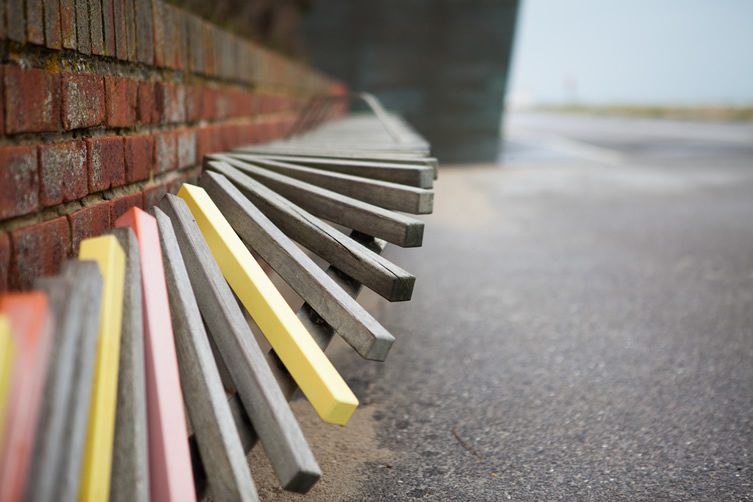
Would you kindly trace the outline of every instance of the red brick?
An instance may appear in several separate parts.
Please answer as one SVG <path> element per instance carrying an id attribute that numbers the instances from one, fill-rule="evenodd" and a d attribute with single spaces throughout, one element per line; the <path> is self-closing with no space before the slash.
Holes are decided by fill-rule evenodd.
<path id="1" fill-rule="evenodd" d="M 26 0 L 26 6 L 27 36 L 28 42 L 38 45 L 44 45 L 44 21 L 42 0 Z"/>
<path id="2" fill-rule="evenodd" d="M 9 0 L 1 4 L 6 8 L 6 20 L 7 34 L 8 38 L 17 42 L 22 43 L 26 42 L 26 20 L 24 1 L 22 0 Z"/>
<path id="3" fill-rule="evenodd" d="M 102 0 L 102 7 L 104 50 L 105 56 L 116 57 L 116 39 L 114 14 L 115 6 L 114 7 L 115 0 Z"/>
<path id="4" fill-rule="evenodd" d="M 88 0 L 75 0 L 76 20 L 77 44 L 77 51 L 84 54 L 91 54 L 91 42 L 89 9 Z"/>
<path id="5" fill-rule="evenodd" d="M 142 192 L 138 192 L 118 197 L 110 201 L 110 221 L 114 222 L 131 207 L 138 207 L 143 209 L 143 196 Z"/>
<path id="6" fill-rule="evenodd" d="M 197 130 L 197 159 L 203 159 L 204 156 L 217 150 L 214 146 L 214 133 L 211 127 L 208 126 L 202 127 Z"/>
<path id="7" fill-rule="evenodd" d="M 165 184 L 160 184 L 148 188 L 143 191 L 144 209 L 147 210 L 159 204 L 160 201 L 165 194 L 167 190 Z"/>
<path id="8" fill-rule="evenodd" d="M 201 91 L 202 109 L 203 118 L 211 120 L 217 118 L 217 114 L 216 99 L 217 90 L 213 88 L 208 87 L 204 87 Z"/>
<path id="9" fill-rule="evenodd" d="M 155 135 L 154 154 L 154 164 L 157 172 L 160 173 L 177 169 L 177 146 L 176 135 L 171 132 L 166 132 Z"/>
<path id="10" fill-rule="evenodd" d="M 23 69 L 15 65 L 5 65 L 4 77 L 6 121 L 5 133 L 12 134 L 22 132 L 45 132 L 56 131 L 60 129 L 60 78 L 58 74 L 38 69 Z"/>
<path id="11" fill-rule="evenodd" d="M 205 118 L 203 115 L 203 90 L 202 86 L 196 85 L 192 85 L 185 88 L 185 103 L 186 107 L 185 118 L 187 122 L 195 122 Z"/>
<path id="12" fill-rule="evenodd" d="M 89 26 L 91 41 L 91 52 L 95 55 L 105 55 L 103 26 L 102 5 L 101 0 L 89 0 Z"/>
<path id="13" fill-rule="evenodd" d="M 106 113 L 105 106 L 105 95 L 104 82 L 101 75 L 89 74 L 64 74 L 62 79 L 63 97 L 63 124 L 66 130 L 96 126 L 104 123 Z"/>
<path id="14" fill-rule="evenodd" d="M 72 252 L 74 256 L 78 254 L 80 243 L 83 239 L 100 235 L 106 232 L 111 228 L 110 217 L 110 202 L 102 202 L 94 205 L 87 206 L 73 213 L 68 216 L 71 230 Z"/>
<path id="15" fill-rule="evenodd" d="M 79 199 L 88 193 L 88 179 L 86 165 L 87 150 L 84 141 L 79 140 L 49 145 L 43 145 L 39 146 L 40 202 L 43 206 L 50 206 Z"/>
<path id="16" fill-rule="evenodd" d="M 38 194 L 39 190 L 39 181 L 37 163 L 37 152 L 35 146 L 8 146 L 0 148 L 0 220 L 29 213 L 39 208 Z"/>
<path id="17" fill-rule="evenodd" d="M 50 275 L 58 273 L 62 261 L 69 256 L 71 249 L 70 231 L 67 218 L 63 216 L 52 220 L 11 231 L 12 248 L 9 284 L 10 288 L 24 290 L 30 288 L 37 277 L 44 275 Z"/>
<path id="18" fill-rule="evenodd" d="M 6 233 L 0 233 L 0 292 L 5 292 L 8 288 L 8 280 L 10 264 L 11 248 L 11 243 L 9 235 Z"/>
<path id="19" fill-rule="evenodd" d="M 131 127 L 135 124 L 137 109 L 137 82 L 131 79 L 117 76 L 105 76 L 104 78 L 106 97 L 106 107 L 107 125 L 111 127 Z"/>
<path id="20" fill-rule="evenodd" d="M 126 27 L 126 10 L 127 4 L 126 0 L 114 0 L 113 11 L 115 38 L 116 57 L 121 60 L 127 60 L 128 54 L 127 36 Z"/>
<path id="21" fill-rule="evenodd" d="M 125 184 L 125 171 L 123 137 L 117 136 L 115 137 L 99 137 L 86 139 L 89 188 L 89 192 L 96 192 Z"/>
<path id="22" fill-rule="evenodd" d="M 69 49 L 76 49 L 76 23 L 75 0 L 60 0 L 61 31 L 62 39 L 62 47 Z"/>
<path id="23" fill-rule="evenodd" d="M 5 66 L 0 65 L 0 135 L 4 135 L 5 131 L 4 96 L 5 96 L 4 89 L 4 74 Z M 0 11 L 0 16 L 2 13 Z M 1 19 L 0 24 L 2 24 Z"/>
<path id="24" fill-rule="evenodd" d="M 177 139 L 176 139 L 178 170 L 186 167 L 195 165 L 197 161 L 196 148 L 196 130 L 182 130 L 177 132 L 176 133 Z"/>
<path id="25" fill-rule="evenodd" d="M 152 0 L 136 0 L 133 4 L 135 8 L 134 19 L 133 24 L 135 28 L 134 34 L 137 41 L 136 54 L 136 59 L 140 62 L 151 65 L 154 61 L 155 52 L 154 37 L 154 28 L 152 6 Z"/>
<path id="26" fill-rule="evenodd" d="M 52 49 L 62 49 L 61 31 L 60 0 L 44 0 L 44 10 L 45 24 L 44 28 L 45 34 L 45 46 Z"/>
<path id="27" fill-rule="evenodd" d="M 163 124 L 179 123 L 185 121 L 185 90 L 184 86 L 168 82 L 157 82 L 155 85 L 155 100 L 157 104 L 157 109 Z"/>
<path id="28" fill-rule="evenodd" d="M 153 124 L 159 122 L 160 118 L 159 112 L 157 108 L 155 97 L 154 84 L 148 81 L 143 81 L 138 83 L 138 121 L 142 124 Z"/>
<path id="29" fill-rule="evenodd" d="M 154 163 L 153 156 L 153 149 L 154 141 L 152 135 L 144 134 L 144 135 L 125 136 L 125 158 L 126 182 L 130 183 L 147 179 L 153 170 Z"/>

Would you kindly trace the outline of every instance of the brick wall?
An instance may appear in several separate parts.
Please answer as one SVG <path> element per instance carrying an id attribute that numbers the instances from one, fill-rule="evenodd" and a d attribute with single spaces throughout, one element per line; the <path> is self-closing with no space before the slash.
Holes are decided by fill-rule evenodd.
<path id="1" fill-rule="evenodd" d="M 156 0 L 0 0 L 0 263 L 0 289 L 28 289 L 37 275 L 55 273 L 64 257 L 76 255 L 81 239 L 104 232 L 129 206 L 152 207 L 165 192 L 175 192 L 182 182 L 198 176 L 203 154 L 284 136 L 310 95 L 338 92 L 342 87 L 321 74 L 207 22 L 175 6 Z"/>

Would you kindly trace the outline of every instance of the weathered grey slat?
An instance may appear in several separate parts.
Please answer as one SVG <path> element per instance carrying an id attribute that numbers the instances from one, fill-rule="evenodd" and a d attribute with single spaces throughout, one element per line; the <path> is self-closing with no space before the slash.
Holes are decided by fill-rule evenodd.
<path id="1" fill-rule="evenodd" d="M 297 422 L 243 316 L 188 207 L 183 200 L 168 193 L 158 206 L 171 218 L 187 269 L 191 270 L 190 279 L 202 315 L 237 388 L 245 409 L 261 439 L 276 475 L 285 489 L 304 493 L 319 479 L 321 472 Z"/>
<path id="2" fill-rule="evenodd" d="M 434 167 L 418 164 L 393 163 L 381 161 L 366 161 L 346 159 L 266 154 L 262 156 L 267 159 L 298 164 L 324 170 L 364 177 L 389 182 L 423 188 L 431 188 L 434 180 Z M 243 156 L 244 160 L 251 160 L 261 155 L 247 154 L 233 154 Z M 213 158 L 214 154 L 208 157 Z"/>
<path id="3" fill-rule="evenodd" d="M 242 239 L 256 252 L 328 323 L 364 358 L 381 361 L 385 359 L 394 339 L 368 312 L 341 288 L 257 208 L 225 177 L 215 172 L 207 171 L 201 176 L 200 183 Z"/>
<path id="4" fill-rule="evenodd" d="M 305 182 L 255 166 L 226 155 L 212 155 L 213 158 L 227 162 L 313 214 L 342 225 L 385 240 L 403 247 L 416 247 L 422 244 L 424 224 L 419 220 L 369 204 Z"/>
<path id="5" fill-rule="evenodd" d="M 130 228 L 116 228 L 111 231 L 125 252 L 126 259 L 121 336 L 121 345 L 119 359 L 116 419 L 111 476 L 110 502 L 146 501 L 150 500 L 146 383 L 144 353 L 144 337 L 140 256 L 136 236 Z"/>
<path id="6" fill-rule="evenodd" d="M 255 144 L 236 148 L 232 152 L 270 156 L 274 155 L 296 157 L 330 158 L 352 160 L 386 162 L 391 163 L 425 165 L 433 167 L 437 165 L 439 161 L 434 157 L 428 157 L 421 154 L 401 153 L 403 152 L 390 153 L 353 148 L 327 149 L 321 148 L 314 145 L 304 145 L 291 141 L 283 143 Z"/>
<path id="7" fill-rule="evenodd" d="M 284 162 L 261 157 L 253 157 L 241 154 L 231 154 L 240 161 L 247 160 L 253 165 L 257 165 L 276 172 L 383 208 L 415 214 L 427 214 L 432 213 L 434 192 L 431 190 L 357 176 L 303 166 L 288 162 Z"/>
<path id="8" fill-rule="evenodd" d="M 304 304 L 297 312 L 297 316 L 322 350 L 327 348 L 335 334 L 334 329 L 323 320 L 308 304 Z M 257 440 L 256 434 L 243 410 L 237 394 L 229 396 L 229 404 L 246 450 L 250 450 Z M 265 355 L 283 393 L 290 400 L 298 387 L 272 349 Z M 346 293 L 355 298 L 361 290 L 361 285 L 356 281 L 331 265 L 326 272 Z M 352 236 L 375 252 L 381 253 L 385 246 L 385 242 L 371 238 L 354 231 Z"/>
<path id="9" fill-rule="evenodd" d="M 391 262 L 365 248 L 349 237 L 341 232 L 225 162 L 213 161 L 208 164 L 207 168 L 225 176 L 275 224 L 287 235 L 322 258 L 390 301 L 405 301 L 411 298 L 415 277 Z"/>
<path id="10" fill-rule="evenodd" d="M 71 279 L 63 276 L 41 278 L 35 281 L 35 288 L 45 292 L 55 320 L 55 330 L 51 352 L 55 356 L 50 358 L 36 433 L 34 449 L 28 478 L 35 481 L 27 484 L 23 500 L 44 502 L 52 499 L 57 490 L 56 484 L 58 473 L 62 467 L 60 463 L 62 453 L 63 434 L 69 411 L 68 407 L 75 361 L 76 344 L 81 320 L 83 298 L 72 295 L 73 285 Z"/>
<path id="11" fill-rule="evenodd" d="M 157 207 L 152 209 L 158 224 L 173 328 L 179 365 L 180 379 L 188 414 L 200 452 L 202 462 L 208 475 L 209 489 L 213 499 L 220 501 L 257 501 L 258 496 L 228 404 L 218 370 L 201 317 L 173 227 L 167 215 Z"/>
<path id="12" fill-rule="evenodd" d="M 94 366 L 97 344 L 103 279 L 97 263 L 93 261 L 81 261 L 75 260 L 64 263 L 61 274 L 73 282 L 73 294 L 81 297 L 82 310 L 73 369 L 72 384 L 68 405 L 69 415 L 63 434 L 61 468 L 56 486 L 55 500 L 65 502 L 78 500 L 80 477 L 89 413 L 90 400 L 93 383 Z"/>

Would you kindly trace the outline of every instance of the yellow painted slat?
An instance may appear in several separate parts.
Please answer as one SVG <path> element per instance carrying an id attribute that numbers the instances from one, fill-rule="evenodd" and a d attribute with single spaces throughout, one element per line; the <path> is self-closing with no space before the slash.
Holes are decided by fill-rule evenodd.
<path id="1" fill-rule="evenodd" d="M 10 325 L 8 321 L 4 316 L 0 315 L 0 448 L 3 443 L 3 439 L 5 427 L 5 420 L 7 409 L 8 393 L 11 380 L 11 374 L 15 352 L 15 346 L 10 331 Z"/>
<path id="2" fill-rule="evenodd" d="M 263 333 L 289 372 L 319 415 L 324 421 L 345 425 L 358 405 L 357 399 L 334 367 L 303 326 L 294 313 L 208 195 L 202 188 L 184 183 L 178 194 L 188 205 L 207 243 L 225 278 Z"/>
<path id="3" fill-rule="evenodd" d="M 110 485 L 117 391 L 124 279 L 125 269 L 125 252 L 112 234 L 83 240 L 81 244 L 79 258 L 96 261 L 99 265 L 103 280 L 102 298 L 98 339 L 93 386 L 79 496 L 79 501 L 108 501 Z"/>

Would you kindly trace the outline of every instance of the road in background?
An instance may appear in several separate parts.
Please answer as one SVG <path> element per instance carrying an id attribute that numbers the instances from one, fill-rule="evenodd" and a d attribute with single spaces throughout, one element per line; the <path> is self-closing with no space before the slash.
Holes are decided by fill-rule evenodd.
<path id="1" fill-rule="evenodd" d="M 293 403 L 323 468 L 324 478 L 311 495 L 312 500 L 750 500 L 753 493 L 753 125 L 717 124 L 530 114 L 510 116 L 503 165 L 444 167 L 437 182 L 436 213 L 428 217 L 423 249 L 388 248 L 387 256 L 418 276 L 412 302 L 392 305 L 367 293 L 361 299 L 398 338 L 386 363 L 366 363 L 342 343 L 329 353 L 363 402 L 351 425 L 341 430 L 318 422 L 303 399 Z M 295 498 L 272 487 L 260 466 L 258 476 L 262 498 Z"/>

